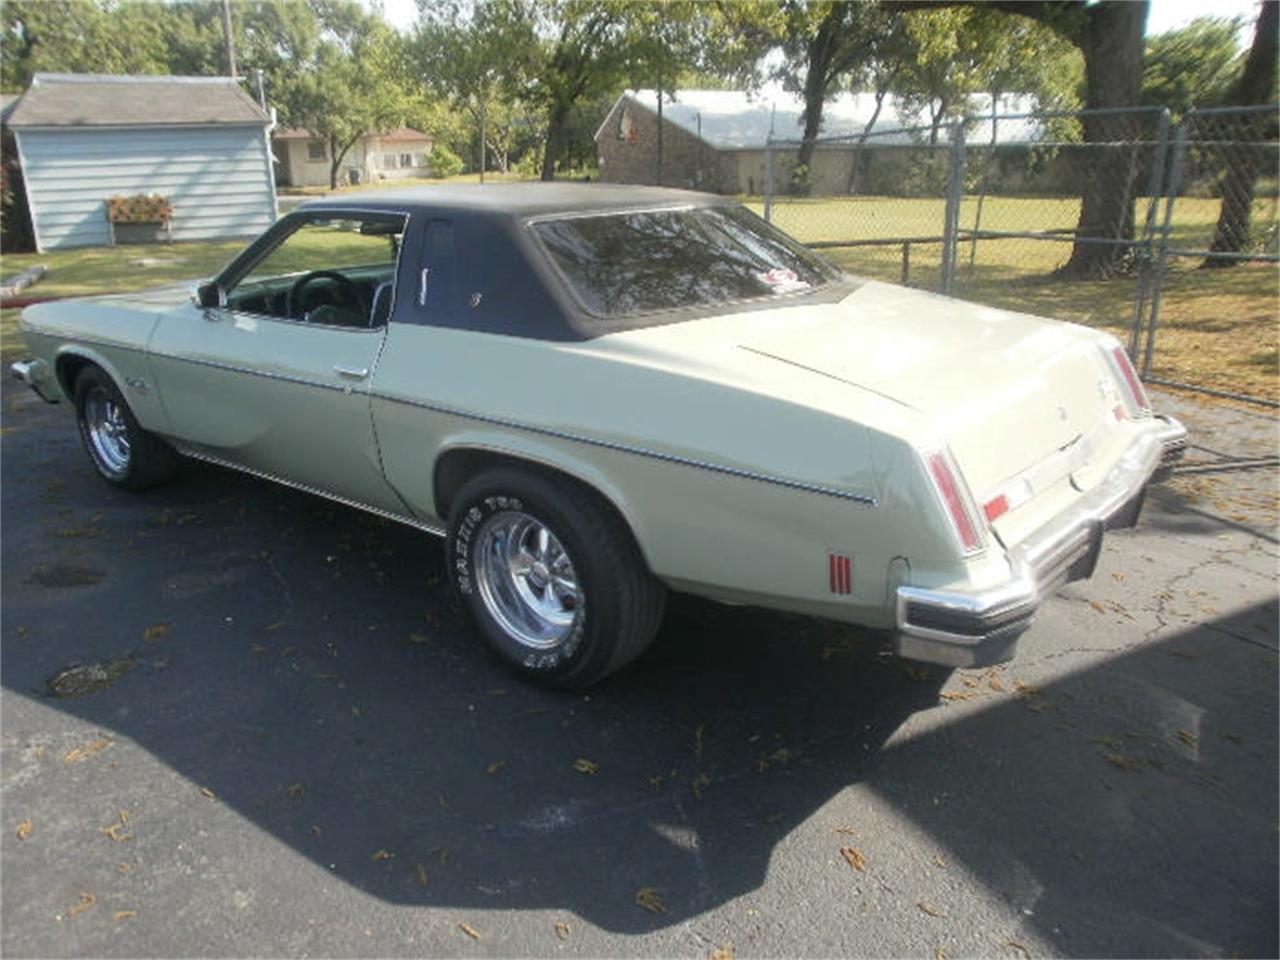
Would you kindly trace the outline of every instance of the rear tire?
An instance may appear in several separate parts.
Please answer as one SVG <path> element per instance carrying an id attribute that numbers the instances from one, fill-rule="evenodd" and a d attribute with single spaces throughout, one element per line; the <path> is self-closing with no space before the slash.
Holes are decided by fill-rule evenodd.
<path id="1" fill-rule="evenodd" d="M 665 587 L 650 574 L 627 526 L 592 491 L 572 481 L 529 470 L 502 468 L 485 472 L 466 483 L 453 501 L 446 547 L 450 577 L 490 650 L 525 680 L 560 689 L 583 689 L 630 662 L 646 649 L 657 630 L 665 604 Z"/>
<path id="2" fill-rule="evenodd" d="M 102 477 L 113 486 L 132 491 L 138 491 L 165 481 L 175 472 L 178 457 L 167 443 L 141 428 L 116 384 L 101 368 L 90 364 L 82 370 L 76 379 L 73 392 L 80 436 L 90 459 Z"/>

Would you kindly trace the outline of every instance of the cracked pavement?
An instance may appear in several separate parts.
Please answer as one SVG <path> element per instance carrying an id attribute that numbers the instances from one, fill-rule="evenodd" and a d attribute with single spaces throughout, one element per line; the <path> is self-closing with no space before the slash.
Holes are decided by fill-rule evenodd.
<path id="1" fill-rule="evenodd" d="M 1128 956 L 1276 956 L 1277 949 L 1277 617 L 1276 470 L 1179 477 L 1150 494 L 1141 527 L 1110 535 L 1095 576 L 1050 600 L 1011 664 L 949 673 L 885 658 L 877 638 L 847 627 L 677 597 L 653 652 L 585 696 L 556 695 L 520 686 L 481 653 L 445 589 L 438 544 L 416 532 L 222 470 L 192 465 L 178 483 L 140 497 L 109 490 L 90 470 L 66 408 L 45 406 L 7 380 L 3 388 L 3 619 L 0 623 L 0 950 L 7 956 L 651 956 Z M 1206 447 L 1240 456 L 1275 454 L 1276 419 L 1162 394 L 1156 405 L 1185 418 Z M 50 696 L 47 680 L 68 666 L 108 664 L 102 688 L 67 700 Z"/>

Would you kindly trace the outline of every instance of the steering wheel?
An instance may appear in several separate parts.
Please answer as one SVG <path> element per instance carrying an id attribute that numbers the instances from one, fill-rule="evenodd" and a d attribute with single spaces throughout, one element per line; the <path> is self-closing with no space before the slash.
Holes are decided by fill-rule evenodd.
<path id="1" fill-rule="evenodd" d="M 289 293 L 288 304 L 288 316 L 300 316 L 306 312 L 306 303 L 303 294 L 307 286 L 319 280 L 330 280 L 337 284 L 337 295 L 362 317 L 367 318 L 369 314 L 369 305 L 365 303 L 360 291 L 352 281 L 339 272 L 330 270 L 316 270 L 303 275 L 296 280 Z M 336 307 L 342 304 L 331 304 Z"/>

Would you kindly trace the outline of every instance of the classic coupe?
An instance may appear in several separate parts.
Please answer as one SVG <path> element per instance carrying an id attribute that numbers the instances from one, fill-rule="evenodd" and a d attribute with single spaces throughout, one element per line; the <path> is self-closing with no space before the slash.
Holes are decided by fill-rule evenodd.
<path id="1" fill-rule="evenodd" d="M 1135 525 L 1146 488 L 1182 454 L 1187 433 L 1174 419 L 1155 415 L 1125 352 L 1113 337 L 1087 328 L 851 277 L 729 199 L 675 190 L 597 185 L 533 184 L 375 190 L 317 199 L 283 217 L 212 280 L 138 293 L 38 304 L 23 312 L 22 329 L 33 356 L 12 370 L 48 401 L 70 401 L 91 463 L 109 484 L 136 491 L 169 478 L 182 456 L 214 462 L 310 491 L 444 537 L 451 580 L 492 652 L 528 680 L 579 689 L 640 655 L 659 627 L 667 589 L 886 629 L 899 656 L 957 667 L 1006 661 L 1044 600 L 1064 583 L 1092 574 L 1106 529 Z"/>

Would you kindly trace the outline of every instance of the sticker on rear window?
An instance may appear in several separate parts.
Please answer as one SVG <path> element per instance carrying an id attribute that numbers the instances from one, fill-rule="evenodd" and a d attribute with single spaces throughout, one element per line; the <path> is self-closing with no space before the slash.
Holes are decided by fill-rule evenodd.
<path id="1" fill-rule="evenodd" d="M 776 293 L 789 293 L 810 288 L 809 283 L 800 279 L 794 270 L 787 268 L 775 268 L 764 272 L 756 273 L 756 279 Z"/>

